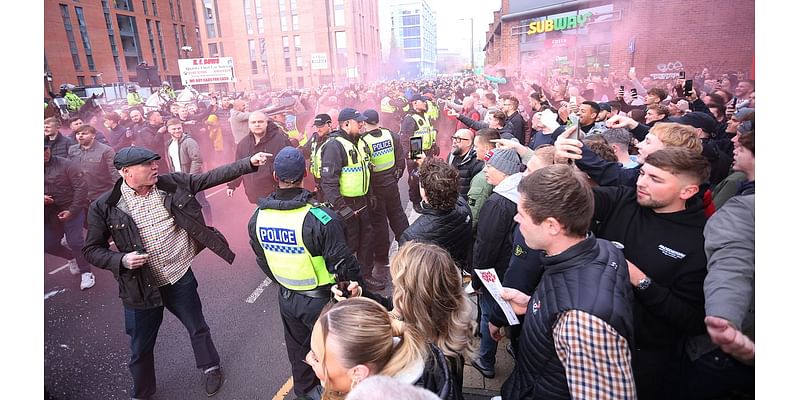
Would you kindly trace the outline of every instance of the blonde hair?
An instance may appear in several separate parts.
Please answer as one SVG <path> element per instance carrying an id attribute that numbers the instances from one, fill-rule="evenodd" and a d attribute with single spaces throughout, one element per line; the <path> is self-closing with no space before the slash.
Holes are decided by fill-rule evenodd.
<path id="1" fill-rule="evenodd" d="M 449 253 L 437 245 L 410 241 L 402 246 L 392 260 L 390 266 L 390 271 L 394 285 L 393 302 L 395 309 L 402 317 L 408 331 L 413 331 L 418 336 L 429 340 L 442 350 L 446 356 L 469 355 L 473 350 L 472 333 L 475 323 L 472 317 L 468 300 L 462 288 L 462 280 L 460 271 Z"/>
<path id="2" fill-rule="evenodd" d="M 373 374 L 396 376 L 408 366 L 420 361 L 424 362 L 427 354 L 426 344 L 412 332 L 403 330 L 403 324 L 392 324 L 392 318 L 384 307 L 369 298 L 355 297 L 325 307 L 318 320 L 325 346 L 332 337 L 337 343 L 340 350 L 340 364 L 345 368 L 349 369 L 359 365 L 366 365 Z M 320 361 L 326 374 L 325 361 L 327 350 Z M 337 396 L 326 390 L 326 398 Z M 400 341 L 395 343 L 397 337 Z"/>
<path id="3" fill-rule="evenodd" d="M 663 142 L 665 147 L 683 147 L 702 153 L 702 142 L 697 136 L 696 129 L 690 126 L 676 123 L 659 122 L 648 131 L 657 137 Z"/>

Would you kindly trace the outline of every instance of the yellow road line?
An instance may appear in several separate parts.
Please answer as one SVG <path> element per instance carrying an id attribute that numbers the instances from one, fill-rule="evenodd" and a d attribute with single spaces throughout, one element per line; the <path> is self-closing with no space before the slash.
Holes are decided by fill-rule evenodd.
<path id="1" fill-rule="evenodd" d="M 284 384 L 278 391 L 276 395 L 271 399 L 273 400 L 283 400 L 293 387 L 293 382 L 292 377 L 289 377 L 287 381 Z"/>

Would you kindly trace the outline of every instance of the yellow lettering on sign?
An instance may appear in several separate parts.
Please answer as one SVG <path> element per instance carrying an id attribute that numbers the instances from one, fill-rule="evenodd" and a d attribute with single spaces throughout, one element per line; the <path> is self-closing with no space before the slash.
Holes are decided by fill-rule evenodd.
<path id="1" fill-rule="evenodd" d="M 551 19 L 547 19 L 545 22 L 545 27 L 544 31 L 547 32 L 553 31 L 554 27 L 554 21 Z"/>
<path id="2" fill-rule="evenodd" d="M 527 34 L 530 35 L 535 33 L 535 22 L 530 22 L 528 26 L 528 30 Z"/>

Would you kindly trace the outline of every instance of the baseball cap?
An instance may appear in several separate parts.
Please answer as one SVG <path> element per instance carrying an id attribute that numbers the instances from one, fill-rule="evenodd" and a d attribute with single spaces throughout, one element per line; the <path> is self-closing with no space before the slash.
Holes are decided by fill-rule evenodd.
<path id="1" fill-rule="evenodd" d="M 598 103 L 600 110 L 604 110 L 608 112 L 612 112 L 612 108 L 610 104 L 607 102 L 601 102 L 599 103 Z"/>
<path id="2" fill-rule="evenodd" d="M 379 115 L 377 111 L 373 109 L 368 109 L 363 112 L 363 116 L 367 119 L 364 120 L 369 124 L 374 125 L 378 124 L 379 120 Z"/>
<path id="3" fill-rule="evenodd" d="M 350 120 L 363 121 L 367 119 L 356 110 L 352 108 L 345 108 L 340 111 L 337 120 L 341 123 Z"/>
<path id="4" fill-rule="evenodd" d="M 419 94 L 414 94 L 409 100 L 409 102 L 418 101 L 423 101 L 424 103 L 428 99 Z"/>
<path id="5" fill-rule="evenodd" d="M 313 125 L 319 127 L 331 122 L 332 122 L 330 115 L 326 114 L 322 113 L 324 114 L 319 114 L 315 116 Z"/>
<path id="6" fill-rule="evenodd" d="M 286 146 L 276 155 L 274 162 L 274 171 L 279 180 L 293 183 L 303 178 L 306 166 L 304 158 L 300 150 L 290 146 Z"/>
<path id="7" fill-rule="evenodd" d="M 690 112 L 676 119 L 676 122 L 682 124 L 689 125 L 696 128 L 700 128 L 707 133 L 714 133 L 716 129 L 717 124 L 713 117 L 706 113 L 702 112 Z"/>
<path id="8" fill-rule="evenodd" d="M 132 146 L 130 147 L 124 147 L 116 153 L 113 163 L 116 169 L 120 170 L 125 167 L 142 164 L 148 162 L 161 159 L 159 155 L 143 147 L 138 147 Z"/>

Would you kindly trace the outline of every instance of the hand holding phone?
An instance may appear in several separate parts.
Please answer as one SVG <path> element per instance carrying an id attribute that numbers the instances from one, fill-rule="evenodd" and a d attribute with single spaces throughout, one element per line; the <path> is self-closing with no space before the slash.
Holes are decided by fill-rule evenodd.
<path id="1" fill-rule="evenodd" d="M 410 137 L 410 143 L 409 160 L 415 160 L 419 158 L 419 155 L 423 152 L 422 147 L 422 136 Z"/>
<path id="2" fill-rule="evenodd" d="M 636 88 L 632 88 L 631 91 L 631 95 L 633 99 L 637 99 L 638 97 L 638 93 Z"/>
<path id="3" fill-rule="evenodd" d="M 691 80 L 686 80 L 684 86 L 684 97 L 689 97 L 692 95 L 693 89 L 693 81 Z"/>

